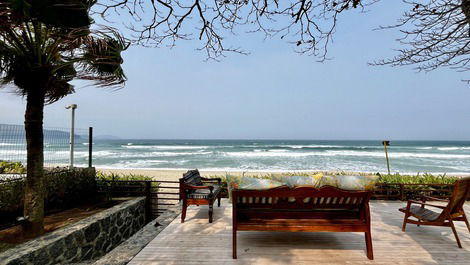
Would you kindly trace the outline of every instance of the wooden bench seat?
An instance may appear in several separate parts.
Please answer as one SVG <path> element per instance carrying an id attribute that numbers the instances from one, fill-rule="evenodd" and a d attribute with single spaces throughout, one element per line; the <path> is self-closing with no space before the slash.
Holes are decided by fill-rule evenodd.
<path id="1" fill-rule="evenodd" d="M 313 187 L 300 187 L 292 189 L 286 186 L 265 190 L 240 190 L 236 189 L 232 190 L 233 215 L 233 259 L 237 258 L 237 231 L 271 231 L 294 232 L 364 232 L 366 241 L 367 257 L 373 260 L 373 255 L 370 220 L 369 200 L 372 192 L 366 191 L 346 191 L 329 186 L 318 189 Z"/>

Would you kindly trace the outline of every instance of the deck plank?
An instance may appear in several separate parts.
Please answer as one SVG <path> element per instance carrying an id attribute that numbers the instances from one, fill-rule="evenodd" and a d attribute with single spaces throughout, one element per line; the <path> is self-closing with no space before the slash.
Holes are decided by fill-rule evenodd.
<path id="1" fill-rule="evenodd" d="M 209 224 L 207 217 L 207 206 L 196 207 L 192 206 L 188 208 L 186 222 L 182 225 L 178 217 L 142 250 L 128 265 L 165 264 L 215 264 L 220 265 L 243 264 L 311 264 L 315 263 L 328 264 L 469 264 L 470 256 L 470 235 L 463 222 L 457 222 L 457 229 L 464 248 L 459 250 L 450 228 L 442 227 L 417 226 L 408 224 L 406 233 L 401 232 L 401 226 L 403 219 L 403 214 L 397 211 L 406 204 L 402 202 L 371 201 L 372 232 L 375 260 L 371 261 L 367 259 L 365 251 L 365 241 L 362 233 L 298 232 L 238 232 L 238 260 L 231 259 L 231 205 L 224 199 L 221 208 L 214 207 L 214 223 Z M 470 204 L 465 204 L 465 210 L 470 213 Z"/>

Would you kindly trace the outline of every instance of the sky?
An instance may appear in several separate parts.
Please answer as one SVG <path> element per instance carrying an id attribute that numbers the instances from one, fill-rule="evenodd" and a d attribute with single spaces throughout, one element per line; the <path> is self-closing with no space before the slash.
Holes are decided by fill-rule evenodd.
<path id="1" fill-rule="evenodd" d="M 125 87 L 117 91 L 93 87 L 83 87 L 78 81 L 76 93 L 45 107 L 45 127 L 69 127 L 71 113 L 63 107 L 73 103 L 78 105 L 76 112 L 76 128 L 94 127 L 96 135 L 111 135 L 123 138 L 162 139 L 346 139 L 376 140 L 380 139 L 403 140 L 470 140 L 470 86 L 460 80 L 468 78 L 466 74 L 450 69 L 441 69 L 427 73 L 417 72 L 410 67 L 369 66 L 368 62 L 393 56 L 399 46 L 395 40 L 399 35 L 395 30 L 372 30 L 378 26 L 393 24 L 403 12 L 403 7 L 389 1 L 383 1 L 374 6 L 365 14 L 349 13 L 341 18 L 328 55 L 333 59 L 319 64 L 315 58 L 295 53 L 293 45 L 278 39 L 264 40 L 262 35 L 240 33 L 235 37 L 228 38 L 230 43 L 249 51 L 250 55 L 230 54 L 218 62 L 205 60 L 205 53 L 195 50 L 200 44 L 196 40 L 178 42 L 175 48 L 155 48 L 131 47 L 124 55 L 124 69 L 128 78 Z M 25 100 L 3 88 L 0 92 L 0 123 L 13 124 L 23 124 Z"/>

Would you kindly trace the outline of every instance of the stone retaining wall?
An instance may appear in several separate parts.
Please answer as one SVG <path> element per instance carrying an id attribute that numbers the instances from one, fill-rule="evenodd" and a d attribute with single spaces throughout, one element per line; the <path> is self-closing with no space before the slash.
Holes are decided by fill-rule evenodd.
<path id="1" fill-rule="evenodd" d="M 99 257 L 108 252 L 138 231 L 145 225 L 145 198 L 140 197 L 135 199 L 125 202 L 75 223 L 30 241 L 8 250 L 0 254 L 0 264 L 4 265 L 23 264 L 39 265 L 56 264 L 66 264 L 75 263 L 92 259 Z"/>
<path id="2" fill-rule="evenodd" d="M 170 207 L 162 214 L 128 239 L 101 258 L 90 264 L 97 265 L 125 265 L 147 245 L 151 241 L 175 219 L 181 212 L 181 204 L 177 204 Z"/>

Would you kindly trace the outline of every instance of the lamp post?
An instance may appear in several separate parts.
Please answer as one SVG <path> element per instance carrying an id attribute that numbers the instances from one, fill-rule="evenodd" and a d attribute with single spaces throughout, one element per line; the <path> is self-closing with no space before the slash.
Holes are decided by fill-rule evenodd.
<path id="1" fill-rule="evenodd" d="M 390 169 L 389 162 L 388 153 L 387 146 L 391 145 L 390 144 L 390 141 L 382 141 L 382 145 L 383 143 L 386 158 L 388 173 L 389 176 L 390 174 Z"/>
<path id="2" fill-rule="evenodd" d="M 74 160 L 74 138 L 75 116 L 75 109 L 77 109 L 77 105 L 76 104 L 72 104 L 65 107 L 67 109 L 71 109 L 71 119 L 70 136 L 70 140 L 69 144 L 70 150 L 70 155 L 69 164 L 70 168 L 73 168 Z"/>

